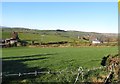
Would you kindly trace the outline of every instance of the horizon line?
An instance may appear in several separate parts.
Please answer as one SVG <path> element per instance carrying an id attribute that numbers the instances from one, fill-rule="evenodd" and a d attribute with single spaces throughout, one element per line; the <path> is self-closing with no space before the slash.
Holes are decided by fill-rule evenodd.
<path id="1" fill-rule="evenodd" d="M 0 26 L 0 28 L 4 28 L 2 27 L 7 28 L 21 28 L 25 29 L 38 30 L 58 30 L 71 31 L 85 32 L 98 33 L 109 33 L 118 34 L 118 32 L 102 32 L 92 31 L 88 31 L 76 30 L 73 29 L 73 31 L 72 29 L 70 30 L 58 29 L 60 28 L 56 29 L 39 29 L 35 28 L 23 27 L 12 27 L 4 26 Z"/>

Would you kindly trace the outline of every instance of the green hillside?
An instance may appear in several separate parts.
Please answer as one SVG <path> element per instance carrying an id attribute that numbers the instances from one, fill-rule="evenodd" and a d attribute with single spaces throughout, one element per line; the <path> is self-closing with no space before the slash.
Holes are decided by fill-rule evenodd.
<path id="1" fill-rule="evenodd" d="M 105 34 L 101 33 L 89 32 L 73 31 L 56 30 L 39 30 L 24 28 L 2 28 L 2 39 L 10 38 L 11 36 L 11 34 L 13 31 L 18 32 L 19 36 L 20 39 L 23 40 L 30 41 L 34 41 L 32 40 L 39 42 L 51 42 L 66 41 L 70 42 L 77 41 L 83 41 L 81 42 L 85 41 L 88 42 L 85 40 L 80 38 L 82 38 L 88 36 L 89 36 L 100 39 L 100 40 L 104 40 L 106 41 L 109 37 L 109 40 L 113 41 L 117 41 L 117 34 L 113 34 L 111 33 L 107 34 L 103 33 Z M 79 40 L 78 38 L 79 36 Z"/>

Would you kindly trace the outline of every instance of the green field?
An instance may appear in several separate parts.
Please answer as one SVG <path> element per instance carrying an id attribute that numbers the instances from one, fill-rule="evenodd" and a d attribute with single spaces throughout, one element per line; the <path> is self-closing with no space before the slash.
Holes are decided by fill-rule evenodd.
<path id="1" fill-rule="evenodd" d="M 20 47 L 16 48 L 10 48 L 4 49 L 2 50 L 3 54 L 2 52 L 3 63 L 4 65 L 4 61 L 9 63 L 10 60 L 11 64 L 12 65 L 4 68 L 6 69 L 2 71 L 10 70 L 9 71 L 9 72 L 13 70 L 12 69 L 11 66 L 18 68 L 20 66 L 15 66 L 17 62 L 18 60 L 18 63 L 26 65 L 26 67 L 32 68 L 36 67 L 41 68 L 56 69 L 65 69 L 67 67 L 76 68 L 80 66 L 82 66 L 88 68 L 99 66 L 100 66 L 100 63 L 103 56 L 107 56 L 109 54 L 113 54 L 117 53 L 117 47 L 84 47 L 76 48 L 78 47 L 62 48 L 35 48 L 24 47 Z M 20 71 L 20 68 L 19 70 L 15 69 L 16 71 Z M 13 60 L 13 62 L 15 61 L 16 63 L 12 63 Z M 23 68 L 22 71 L 24 70 Z"/>
<path id="2" fill-rule="evenodd" d="M 27 47 L 17 47 L 15 48 L 3 48 L 2 51 L 2 56 L 3 62 L 2 60 L 3 66 L 3 73 L 8 73 L 31 72 L 36 70 L 39 71 L 39 70 L 46 71 L 50 70 L 52 71 L 69 70 L 77 70 L 81 65 L 84 68 L 91 68 L 101 66 L 100 64 L 103 56 L 107 56 L 109 54 L 116 54 L 118 50 L 117 47 L 80 47 L 58 48 L 43 48 L 31 47 L 33 48 Z M 55 81 L 54 78 L 55 78 L 52 74 L 52 78 L 48 80 L 49 76 L 44 75 L 43 76 L 42 78 L 39 77 L 35 80 L 44 81 L 49 81 L 47 80 Z M 45 76 L 45 78 L 43 77 Z M 57 82 L 57 79 L 56 80 Z"/>

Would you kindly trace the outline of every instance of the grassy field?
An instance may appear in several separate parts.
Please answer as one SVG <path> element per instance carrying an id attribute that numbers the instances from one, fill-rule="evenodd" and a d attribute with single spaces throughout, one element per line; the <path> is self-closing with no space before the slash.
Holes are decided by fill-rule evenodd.
<path id="1" fill-rule="evenodd" d="M 77 70 L 81 65 L 84 69 L 88 69 L 100 66 L 101 60 L 103 56 L 107 56 L 109 54 L 116 54 L 118 50 L 118 48 L 116 47 L 81 47 L 57 48 L 49 48 L 27 47 L 15 47 L 13 48 L 3 48 L 2 51 L 2 61 L 3 69 L 2 67 L 3 73 L 3 74 L 10 73 L 18 73 L 40 71 L 63 71 L 61 70 L 68 71 L 72 71 L 76 73 L 72 74 L 70 73 L 58 74 L 60 75 L 54 74 L 42 74 L 35 77 L 33 76 L 21 77 L 7 78 L 3 78 L 3 80 L 6 84 L 6 82 L 9 84 L 16 84 L 16 82 L 20 83 L 21 84 L 26 84 L 24 83 L 32 84 L 36 82 L 40 83 L 38 82 L 74 82 L 75 79 L 78 71 Z M 101 73 L 107 74 L 107 73 L 100 71 L 93 71 L 95 72 L 91 72 L 86 75 L 88 78 L 88 75 L 92 76 L 94 74 L 96 78 L 96 74 Z M 92 79 L 85 78 L 87 82 L 88 81 Z"/>
<path id="2" fill-rule="evenodd" d="M 39 67 L 39 68 L 43 67 L 53 69 L 63 69 L 67 67 L 77 67 L 82 66 L 88 68 L 93 67 L 100 66 L 100 62 L 103 56 L 105 56 L 109 54 L 113 54 L 117 53 L 117 47 L 81 47 L 77 48 L 79 47 L 61 48 L 37 48 L 23 47 L 20 47 L 16 48 L 7 48 L 2 50 L 3 53 L 2 54 L 3 61 L 10 61 L 14 60 L 12 61 L 18 60 L 18 63 L 20 59 L 22 61 L 20 62 L 24 64 L 28 67 Z M 10 70 L 10 66 L 8 69 Z M 14 62 L 13 65 L 14 67 Z M 16 65 L 15 67 L 17 67 Z"/>
<path id="3" fill-rule="evenodd" d="M 14 48 L 6 48 L 2 49 L 2 56 L 3 62 L 2 60 L 3 66 L 3 73 L 17 73 L 22 72 L 20 73 L 27 72 L 31 72 L 36 70 L 39 71 L 46 71 L 50 70 L 53 71 L 68 70 L 72 70 L 74 71 L 78 69 L 78 67 L 82 66 L 84 68 L 91 68 L 100 66 L 101 60 L 103 56 L 107 56 L 109 54 L 116 54 L 118 50 L 117 47 L 78 47 L 60 48 L 41 48 L 33 47 L 35 48 L 25 47 L 18 47 Z M 33 79 L 36 79 L 36 81 L 55 81 L 55 76 L 52 75 L 52 78 L 50 74 L 49 76 L 43 75 L 44 76 L 41 76 Z M 56 81 L 61 81 L 57 79 L 56 79 Z M 51 79 L 48 77 L 50 76 L 51 78 Z M 67 73 L 66 77 L 68 75 Z M 65 76 L 66 75 L 62 76 L 65 77 Z M 75 76 L 70 76 L 73 77 Z M 26 79 L 25 77 L 24 79 Z M 31 80 L 30 78 L 29 80 Z M 63 80 L 62 78 L 61 80 Z"/>

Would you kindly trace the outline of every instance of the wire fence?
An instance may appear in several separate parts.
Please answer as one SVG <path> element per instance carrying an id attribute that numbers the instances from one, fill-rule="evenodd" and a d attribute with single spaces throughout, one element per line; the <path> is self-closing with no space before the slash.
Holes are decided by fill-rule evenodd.
<path id="1" fill-rule="evenodd" d="M 82 80 L 83 80 L 84 74 L 82 73 L 86 72 L 86 73 L 90 71 L 95 71 L 93 70 L 102 69 L 106 67 L 98 67 L 90 69 L 84 69 L 81 67 L 79 67 L 77 71 L 78 72 L 68 71 L 63 70 L 61 71 L 37 71 L 37 70 L 33 72 L 28 72 L 24 73 L 18 72 L 20 73 L 12 73 L 14 74 L 10 73 L 2 73 L 1 71 L 0 76 L 0 78 L 7 77 L 11 77 L 18 76 L 19 77 L 28 75 L 32 75 L 36 76 L 40 74 L 59 74 L 68 73 L 72 73 L 73 75 L 73 73 L 77 74 L 75 79 L 74 84 L 76 84 L 78 80 L 80 75 L 81 75 Z"/>
<path id="2" fill-rule="evenodd" d="M 0 76 L 0 77 L 4 77 L 13 76 L 18 76 L 31 75 L 35 75 L 36 76 L 40 74 L 62 74 L 64 72 L 69 73 L 69 72 L 73 73 L 73 71 L 64 71 L 66 70 L 58 71 L 39 71 L 35 70 L 37 71 L 32 72 L 20 73 L 22 72 L 16 73 L 11 74 L 13 73 L 2 73 L 1 71 Z M 86 71 L 88 72 L 94 70 L 105 68 L 106 67 L 96 67 L 98 68 L 87 69 Z M 81 73 L 85 71 L 85 69 L 84 71 L 82 67 L 79 67 L 78 69 L 78 73 Z"/>
<path id="3" fill-rule="evenodd" d="M 23 76 L 32 75 L 36 76 L 40 74 L 61 74 L 66 73 L 70 73 L 74 74 L 72 73 L 76 74 L 76 77 L 74 81 L 74 84 L 76 84 L 79 79 L 79 76 L 81 76 L 81 78 L 83 81 L 80 82 L 84 82 L 83 78 L 84 77 L 84 73 L 89 73 L 87 72 L 92 71 L 100 69 L 104 69 L 107 67 L 105 66 L 103 67 L 99 67 L 88 69 L 83 69 L 83 67 L 79 67 L 77 71 L 78 72 L 68 71 L 63 70 L 61 71 L 37 71 L 37 70 L 33 72 L 28 72 L 24 73 L 18 72 L 20 73 L 12 73 L 14 74 L 10 73 L 2 73 L 1 71 L 0 76 L 1 79 L 5 77 L 12 77 L 16 76 L 20 77 Z M 112 65 L 113 69 L 112 67 L 110 71 L 108 74 L 105 78 L 103 82 L 105 83 L 103 84 L 107 84 L 107 83 L 110 78 L 111 74 L 113 74 L 114 70 L 113 71 L 114 65 Z"/>

